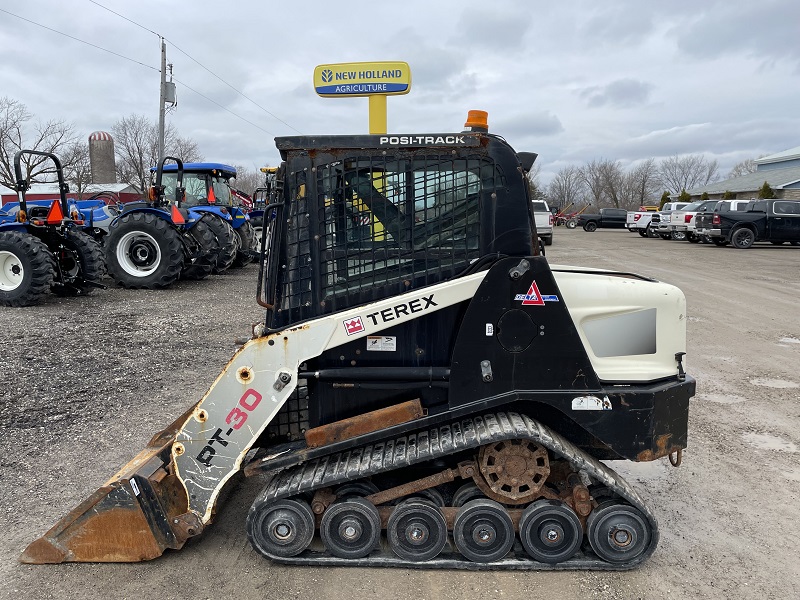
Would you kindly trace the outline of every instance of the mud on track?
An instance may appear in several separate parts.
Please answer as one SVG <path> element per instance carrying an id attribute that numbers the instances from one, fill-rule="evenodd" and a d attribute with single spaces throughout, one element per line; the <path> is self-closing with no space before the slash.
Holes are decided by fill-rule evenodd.
<path id="1" fill-rule="evenodd" d="M 234 598 L 428 599 L 557 597 L 562 598 L 786 598 L 800 595 L 796 542 L 800 537 L 800 337 L 800 248 L 764 246 L 744 251 L 642 237 L 623 231 L 586 232 L 558 227 L 547 251 L 549 262 L 633 271 L 680 286 L 689 300 L 687 371 L 698 379 L 698 394 L 691 407 L 689 445 L 682 468 L 674 469 L 664 460 L 649 464 L 615 464 L 654 508 L 663 535 L 658 550 L 643 567 L 627 573 L 474 573 L 425 571 L 297 568 L 272 565 L 252 551 L 243 534 L 246 511 L 259 488 L 256 480 L 240 482 L 208 531 L 181 550 L 148 563 L 29 566 L 16 562 L 21 551 L 142 449 L 151 436 L 201 397 L 263 312 L 255 303 L 256 264 L 199 282 L 182 282 L 165 291 L 99 290 L 87 298 L 61 299 L 51 295 L 40 307 L 0 310 L 0 512 L 5 534 L 0 542 L 0 598 Z"/>

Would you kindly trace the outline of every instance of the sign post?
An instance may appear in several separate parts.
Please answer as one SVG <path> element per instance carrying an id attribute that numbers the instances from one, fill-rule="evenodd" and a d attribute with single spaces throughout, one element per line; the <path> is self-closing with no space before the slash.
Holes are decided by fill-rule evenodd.
<path id="1" fill-rule="evenodd" d="M 387 103 L 386 96 L 408 94 L 411 86 L 411 73 L 409 65 L 404 62 L 394 61 L 392 62 L 367 62 L 328 64 L 316 66 L 314 73 L 314 84 L 317 94 L 323 97 L 368 97 L 369 105 L 369 134 L 387 134 Z"/>

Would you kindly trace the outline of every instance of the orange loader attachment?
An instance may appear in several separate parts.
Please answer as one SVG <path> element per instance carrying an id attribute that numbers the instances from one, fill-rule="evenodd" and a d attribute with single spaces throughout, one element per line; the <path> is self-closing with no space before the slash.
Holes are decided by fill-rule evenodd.
<path id="1" fill-rule="evenodd" d="M 188 511 L 188 500 L 185 489 L 175 475 L 170 472 L 170 452 L 177 432 L 195 408 L 189 411 L 151 439 L 146 449 L 142 451 L 99 489 L 64 517 L 44 535 L 30 544 L 19 558 L 22 563 L 35 564 L 49 564 L 67 562 L 134 562 L 152 559 L 161 555 L 167 548 L 180 549 L 188 538 L 200 533 L 204 527 L 198 517 Z"/>

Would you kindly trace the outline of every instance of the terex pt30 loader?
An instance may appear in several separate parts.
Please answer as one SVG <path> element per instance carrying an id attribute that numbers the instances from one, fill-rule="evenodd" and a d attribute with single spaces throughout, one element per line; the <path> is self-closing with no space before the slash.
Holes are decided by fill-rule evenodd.
<path id="1" fill-rule="evenodd" d="M 683 294 L 675 287 L 633 274 L 551 265 L 539 252 L 526 175 L 536 155 L 517 153 L 472 113 L 464 133 L 413 135 L 290 137 L 275 140 L 284 160 L 265 217 L 258 301 L 268 309 L 253 338 L 239 349 L 202 399 L 152 440 L 151 444 L 95 493 L 24 551 L 22 562 L 135 561 L 155 558 L 168 548 L 177 549 L 211 523 L 221 491 L 236 473 L 261 476 L 266 484 L 249 511 L 246 528 L 253 547 L 266 557 L 282 563 L 480 568 L 630 568 L 646 560 L 658 543 L 657 521 L 635 490 L 601 460 L 650 461 L 668 456 L 676 463 L 687 442 L 688 406 L 696 384 L 684 371 L 686 306 Z"/>

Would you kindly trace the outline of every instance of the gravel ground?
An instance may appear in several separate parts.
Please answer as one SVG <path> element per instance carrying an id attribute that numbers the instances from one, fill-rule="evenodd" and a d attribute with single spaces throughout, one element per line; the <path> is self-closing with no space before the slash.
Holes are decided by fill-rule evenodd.
<path id="1" fill-rule="evenodd" d="M 98 290 L 88 298 L 62 299 L 50 295 L 40 307 L 0 310 L 2 368 L 0 372 L 0 509 L 6 533 L 0 543 L 0 598 L 238 598 L 421 598 L 425 599 L 557 597 L 564 598 L 787 598 L 800 596 L 800 573 L 795 540 L 799 538 L 800 460 L 800 248 L 764 246 L 744 251 L 645 238 L 622 231 L 587 232 L 558 228 L 547 255 L 551 262 L 634 271 L 680 286 L 687 296 L 689 307 L 687 371 L 698 379 L 698 395 L 692 402 L 689 445 L 682 468 L 672 469 L 666 460 L 645 464 L 615 464 L 655 509 L 663 533 L 658 550 L 643 567 L 629 572 L 507 573 L 286 567 L 269 564 L 252 550 L 244 537 L 244 517 L 259 485 L 250 479 L 239 484 L 206 533 L 183 548 L 148 563 L 29 566 L 16 562 L 23 548 L 93 491 L 146 444 L 150 437 L 200 398 L 262 313 L 254 300 L 257 265 L 160 291 Z"/>

